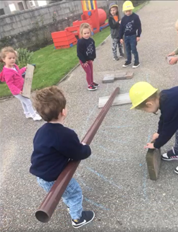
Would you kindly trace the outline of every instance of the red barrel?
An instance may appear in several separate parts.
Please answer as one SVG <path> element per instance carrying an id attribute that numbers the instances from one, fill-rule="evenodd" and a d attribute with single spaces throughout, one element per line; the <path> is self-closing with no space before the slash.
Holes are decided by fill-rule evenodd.
<path id="1" fill-rule="evenodd" d="M 104 24 L 107 18 L 107 16 L 106 12 L 102 9 L 98 9 L 98 13 L 99 21 L 100 26 Z"/>

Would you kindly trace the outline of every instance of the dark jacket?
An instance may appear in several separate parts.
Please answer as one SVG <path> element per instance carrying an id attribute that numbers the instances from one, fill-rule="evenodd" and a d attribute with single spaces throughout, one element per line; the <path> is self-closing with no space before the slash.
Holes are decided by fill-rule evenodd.
<path id="1" fill-rule="evenodd" d="M 161 91 L 160 96 L 160 109 L 161 113 L 160 120 L 158 126 L 158 132 L 159 136 L 156 140 L 154 144 L 155 149 L 156 148 L 160 148 L 161 147 L 168 142 L 178 129 L 178 87 L 175 87 L 173 88 Z"/>
<path id="2" fill-rule="evenodd" d="M 72 130 L 66 127 L 61 124 L 45 123 L 37 132 L 35 136 L 33 141 L 34 149 L 31 158 L 31 162 L 30 173 L 36 176 L 41 178 L 46 181 L 55 181 L 71 159 L 76 161 L 80 160 L 85 159 L 91 155 L 91 150 L 89 146 L 81 144 L 76 133 Z"/>
<path id="3" fill-rule="evenodd" d="M 111 14 L 110 16 L 109 19 L 109 23 L 111 34 L 111 36 L 114 40 L 114 38 L 119 39 L 119 29 L 120 31 L 119 17 L 117 23 Z"/>
<path id="4" fill-rule="evenodd" d="M 122 18 L 121 22 L 119 36 L 120 34 L 120 39 L 123 39 L 123 35 L 128 36 L 137 35 L 135 36 L 140 37 L 142 31 L 140 18 L 139 17 L 137 14 L 133 13 L 129 16 L 126 16 L 126 15 Z"/>
<path id="5" fill-rule="evenodd" d="M 85 63 L 86 61 L 93 60 L 96 58 L 96 54 L 95 43 L 93 39 L 92 38 L 86 39 L 82 38 L 78 40 L 77 45 L 77 54 L 78 58 L 83 62 L 81 63 Z"/>

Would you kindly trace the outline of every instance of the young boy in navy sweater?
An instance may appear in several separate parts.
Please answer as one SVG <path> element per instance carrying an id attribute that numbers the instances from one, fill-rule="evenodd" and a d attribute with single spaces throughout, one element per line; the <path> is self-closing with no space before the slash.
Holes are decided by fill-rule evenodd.
<path id="1" fill-rule="evenodd" d="M 123 67 L 126 67 L 131 64 L 131 50 L 135 58 L 134 65 L 133 64 L 132 68 L 136 68 L 139 67 L 140 63 L 139 62 L 139 58 L 137 48 L 137 43 L 140 39 L 140 36 L 142 31 L 141 26 L 141 22 L 138 15 L 132 12 L 132 11 L 134 8 L 134 7 L 131 1 L 125 1 L 123 5 L 123 10 L 125 14 L 121 21 L 120 32 L 120 41 L 123 45 L 123 42 L 125 42 L 127 57 L 127 59 Z M 123 36 L 125 36 L 124 41 L 123 40 Z"/>
<path id="2" fill-rule="evenodd" d="M 161 112 L 160 120 L 159 120 L 157 133 L 153 134 L 150 144 L 149 142 L 145 147 L 146 148 L 154 149 L 155 148 L 159 149 L 170 140 L 175 133 L 175 144 L 173 148 L 167 152 L 162 155 L 162 160 L 169 161 L 178 160 L 178 86 L 173 88 L 164 90 L 159 93 L 158 90 L 148 83 L 146 82 L 138 82 L 132 86 L 129 92 L 130 98 L 133 105 L 131 109 L 135 108 L 136 109 L 142 110 L 146 112 L 155 114 L 159 109 Z M 178 175 L 178 167 L 174 170 Z"/>
<path id="3" fill-rule="evenodd" d="M 91 154 L 91 150 L 89 146 L 81 143 L 78 138 L 77 134 L 72 130 L 68 128 L 63 126 L 64 120 L 67 114 L 66 107 L 66 100 L 62 92 L 56 86 L 52 86 L 38 91 L 37 92 L 33 102 L 35 107 L 37 111 L 46 122 L 37 132 L 34 138 L 33 145 L 34 143 L 34 149 L 31 158 L 31 164 L 30 171 L 33 175 L 37 176 L 37 181 L 40 186 L 45 190 L 49 192 L 54 183 L 60 174 L 64 169 L 70 160 L 74 160 L 76 161 L 88 158 Z M 82 204 L 83 197 L 81 189 L 79 185 L 76 180 L 72 178 L 63 194 L 62 199 L 69 209 L 70 215 L 72 219 L 72 225 L 74 228 L 78 228 L 92 221 L 95 215 L 93 211 L 83 211 Z"/>

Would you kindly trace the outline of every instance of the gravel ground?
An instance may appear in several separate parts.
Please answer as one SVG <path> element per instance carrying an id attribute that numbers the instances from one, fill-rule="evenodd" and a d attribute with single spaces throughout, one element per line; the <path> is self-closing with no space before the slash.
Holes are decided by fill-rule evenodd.
<path id="1" fill-rule="evenodd" d="M 84 200 L 84 208 L 94 210 L 96 214 L 96 220 L 77 231 L 94 232 L 106 231 L 133 232 L 171 232 L 178 231 L 178 187 L 174 184 L 178 181 L 178 176 L 172 172 L 178 163 L 174 162 L 170 163 L 162 162 L 160 177 L 156 182 L 149 180 L 145 160 L 146 151 L 142 148 L 149 140 L 151 136 L 157 129 L 158 116 L 148 114 L 137 111 L 131 111 L 129 105 L 111 108 L 103 122 L 91 145 L 93 153 L 89 159 L 82 161 L 75 175 L 83 190 Z M 130 80 L 116 81 L 110 84 L 102 84 L 102 76 L 96 72 L 111 70 L 120 70 L 124 60 L 112 61 L 110 37 L 97 51 L 97 58 L 94 64 L 95 80 L 101 85 L 96 92 L 88 92 L 86 87 L 85 74 L 80 66 L 72 72 L 69 78 L 59 85 L 67 97 L 68 115 L 65 125 L 74 129 L 81 139 L 100 111 L 97 107 L 99 97 L 110 95 L 118 85 L 121 89 L 121 93 L 128 92 L 131 86 L 138 81 L 147 81 L 160 89 L 168 88 L 177 85 L 178 71 L 177 65 L 169 66 L 165 60 L 165 56 L 177 46 L 178 37 L 173 26 L 177 18 L 178 1 L 152 1 L 139 12 L 143 27 L 143 33 L 138 47 L 141 65 L 134 73 L 134 78 Z M 25 231 L 57 231 L 68 232 L 75 231 L 72 226 L 65 206 L 61 200 L 49 223 L 44 224 L 37 221 L 34 215 L 35 211 L 45 196 L 45 192 L 37 185 L 35 177 L 29 174 L 30 160 L 32 149 L 32 140 L 36 131 L 44 122 L 35 122 L 25 119 L 22 112 L 21 106 L 15 98 L 4 101 L 0 101 L 1 143 L 1 157 L 0 170 L 1 174 L 0 221 L 0 231 L 4 232 Z M 174 138 L 162 148 L 162 153 L 170 148 L 174 143 Z"/>

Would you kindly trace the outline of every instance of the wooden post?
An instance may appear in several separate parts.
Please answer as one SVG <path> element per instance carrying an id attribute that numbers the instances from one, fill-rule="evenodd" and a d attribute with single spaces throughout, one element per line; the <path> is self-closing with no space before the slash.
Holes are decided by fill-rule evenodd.
<path id="1" fill-rule="evenodd" d="M 81 161 L 70 161 L 66 167 L 59 176 L 41 204 L 39 208 L 36 212 L 35 215 L 38 220 L 42 222 L 48 222 L 50 219 L 60 199 L 77 168 L 80 162 Z M 89 145 L 94 137 L 103 120 L 110 108 L 117 94 L 119 94 L 120 89 L 117 87 L 110 97 L 109 99 L 105 105 L 102 109 L 92 125 L 82 140 L 82 142 Z"/>
<path id="2" fill-rule="evenodd" d="M 30 98 L 31 92 L 32 83 L 34 70 L 34 66 L 29 64 L 27 64 L 26 74 L 25 75 L 24 84 L 23 88 L 22 95 L 23 96 L 27 98 Z"/>

